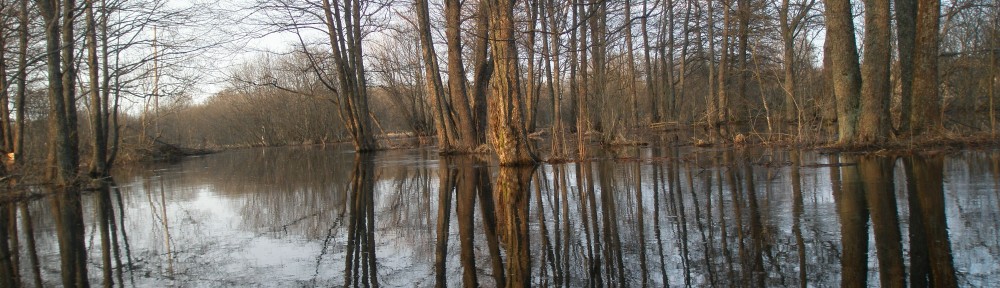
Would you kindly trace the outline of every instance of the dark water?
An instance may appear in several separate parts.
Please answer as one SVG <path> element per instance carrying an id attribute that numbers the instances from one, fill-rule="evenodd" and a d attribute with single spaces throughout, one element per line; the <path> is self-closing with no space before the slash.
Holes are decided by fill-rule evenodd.
<path id="1" fill-rule="evenodd" d="M 684 148 L 651 148 L 634 151 L 635 157 L 523 168 L 500 168 L 471 157 L 440 157 L 429 150 L 397 150 L 362 157 L 345 150 L 310 148 L 278 148 L 234 151 L 118 174 L 112 186 L 75 197 L 68 194 L 7 207 L 19 231 L 9 247 L 17 257 L 0 265 L 16 265 L 19 282 L 31 287 L 39 277 L 47 287 L 87 278 L 92 286 L 111 280 L 115 286 L 368 286 L 429 287 L 440 281 L 452 287 L 475 282 L 483 286 L 746 286 L 880 286 L 932 284 L 982 287 L 1000 284 L 1000 152 L 980 151 L 904 157 L 832 155 L 791 151 L 713 151 Z M 33 254 L 39 261 L 37 277 L 31 264 Z"/>

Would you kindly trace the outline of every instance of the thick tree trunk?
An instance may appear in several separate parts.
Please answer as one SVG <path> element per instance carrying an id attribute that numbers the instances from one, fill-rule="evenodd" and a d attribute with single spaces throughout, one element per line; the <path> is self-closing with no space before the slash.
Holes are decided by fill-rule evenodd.
<path id="1" fill-rule="evenodd" d="M 475 125 L 472 116 L 470 103 L 466 87 L 465 69 L 462 57 L 461 30 L 461 2 L 457 0 L 445 0 L 446 34 L 448 49 L 448 71 L 449 75 L 448 84 L 456 120 L 456 124 L 460 139 L 458 148 L 464 152 L 472 151 L 481 144 L 476 135 Z"/>
<path id="2" fill-rule="evenodd" d="M 91 177 L 95 178 L 104 177 L 107 173 L 107 146 L 106 127 L 104 119 L 105 114 L 102 110 L 105 105 L 100 93 L 101 87 L 99 80 L 99 71 L 97 49 L 97 25 L 94 16 L 94 0 L 87 0 L 85 10 L 86 28 L 87 63 L 89 70 L 89 93 L 91 104 L 89 108 L 92 133 L 91 137 L 92 151 L 92 160 L 89 173 Z"/>
<path id="3" fill-rule="evenodd" d="M 538 101 L 537 77 L 535 69 L 535 55 L 536 25 L 538 17 L 538 1 L 525 1 L 525 8 L 528 14 L 529 19 L 525 45 L 527 57 L 525 79 L 528 82 L 523 86 L 525 109 L 525 127 L 527 132 L 532 132 L 536 129 Z"/>
<path id="4" fill-rule="evenodd" d="M 631 115 L 629 127 L 638 123 L 638 98 L 636 78 L 637 71 L 636 73 L 634 50 L 634 46 L 632 36 L 632 21 L 631 0 L 625 0 L 625 24 L 624 28 L 626 47 L 626 62 L 628 74 L 626 76 L 626 88 L 629 95 L 629 99 L 631 103 Z"/>
<path id="5" fill-rule="evenodd" d="M 609 131 L 605 131 L 610 122 L 615 121 L 611 118 L 617 116 L 617 107 L 610 105 L 607 90 L 607 66 L 606 15 L 606 3 L 602 0 L 589 0 L 590 14 L 589 19 L 592 45 L 591 46 L 591 53 L 593 61 L 593 79 L 592 83 L 593 99 L 596 104 L 601 104 L 603 107 L 593 113 L 592 122 L 593 128 L 602 134 L 606 136 Z"/>
<path id="6" fill-rule="evenodd" d="M 895 10 L 897 43 L 899 66 L 900 94 L 900 116 L 898 126 L 899 132 L 904 133 L 908 131 L 910 127 L 910 119 L 912 114 L 913 80 L 914 67 L 913 63 L 916 28 L 915 17 L 916 19 L 916 0 L 894 0 Z"/>
<path id="7" fill-rule="evenodd" d="M 717 114 L 712 121 L 715 121 L 716 125 L 729 121 L 730 114 L 730 103 L 726 85 L 729 66 L 728 62 L 729 58 L 729 53 L 730 21 L 731 23 L 730 10 L 731 2 L 728 0 L 722 0 L 723 18 L 722 40 L 720 48 L 720 60 L 717 79 L 718 83 L 718 108 Z"/>
<path id="8" fill-rule="evenodd" d="M 505 0 L 489 0 L 489 41 L 493 49 L 494 74 L 490 83 L 491 95 L 487 98 L 489 130 L 489 140 L 498 156 L 500 165 L 504 166 L 519 165 L 533 165 L 537 160 L 529 145 L 522 119 L 523 108 L 518 100 L 520 88 L 517 50 L 514 41 L 513 2 Z"/>
<path id="9" fill-rule="evenodd" d="M 917 4 L 915 48 L 913 58 L 914 63 L 912 109 L 910 116 L 911 130 L 917 135 L 926 132 L 935 132 L 943 129 L 941 105 L 941 100 L 938 90 L 938 65 L 940 10 L 940 1 L 934 0 L 919 0 Z"/>
<path id="10" fill-rule="evenodd" d="M 659 111 L 657 108 L 657 93 L 654 82 L 651 55 L 651 43 L 649 38 L 648 23 L 649 16 L 651 15 L 648 1 L 643 1 L 643 16 L 640 20 L 643 48 L 643 65 L 645 77 L 646 91 L 646 96 L 648 97 L 649 103 L 648 110 L 649 108 L 650 121 L 655 123 L 661 121 Z M 668 5 L 671 5 L 672 0 L 668 0 Z"/>
<path id="11" fill-rule="evenodd" d="M 837 100 L 838 130 L 839 134 L 838 143 L 843 144 L 853 144 L 857 135 L 857 126 L 859 115 L 859 102 L 861 83 L 859 60 L 854 33 L 854 28 L 850 0 L 826 0 L 827 40 L 830 44 L 830 57 L 833 68 L 832 72 L 834 93 Z"/>
<path id="12" fill-rule="evenodd" d="M 487 143 L 486 133 L 488 129 L 487 106 L 488 85 L 493 73 L 493 61 L 489 59 L 488 48 L 488 37 L 485 36 L 489 33 L 489 14 L 488 5 L 480 3 L 476 17 L 476 37 L 474 42 L 473 63 L 475 69 L 473 85 L 473 114 L 477 143 Z"/>
<path id="13" fill-rule="evenodd" d="M 886 141 L 892 126 L 889 112 L 890 96 L 889 68 L 891 56 L 890 33 L 890 17 L 889 2 L 884 0 L 865 0 L 864 60 L 862 68 L 862 83 L 861 114 L 858 125 L 858 144 L 880 144 Z"/>
<path id="14" fill-rule="evenodd" d="M 782 37 L 783 49 L 783 67 L 784 77 L 783 88 L 785 97 L 784 106 L 784 121 L 795 119 L 796 110 L 795 93 L 796 86 L 794 74 L 795 59 L 794 44 L 794 27 L 789 18 L 789 0 L 782 0 L 779 12 L 779 18 L 780 32 Z"/>
<path id="15" fill-rule="evenodd" d="M 46 56 L 48 80 L 49 112 L 48 129 L 49 141 L 47 178 L 51 179 L 55 184 L 61 186 L 70 185 L 75 179 L 78 160 L 78 149 L 76 144 L 75 107 L 75 93 L 74 84 L 75 74 L 73 57 L 72 32 L 73 13 L 66 13 L 65 17 L 58 12 L 62 10 L 73 10 L 74 1 L 66 1 L 66 7 L 55 7 L 61 3 L 54 3 L 50 1 L 37 1 L 37 5 L 45 22 Z M 70 42 L 63 45 L 63 38 L 69 38 Z M 62 70 L 65 63 L 70 66 Z M 73 116 L 68 112 L 72 110 Z"/>
<path id="16" fill-rule="evenodd" d="M 416 0 L 415 5 L 417 16 L 418 32 L 424 64 L 425 87 L 425 91 L 429 101 L 433 103 L 435 128 L 438 138 L 439 151 L 444 152 L 451 152 L 457 141 L 454 128 L 451 108 L 444 96 L 443 83 L 440 77 L 437 55 L 435 51 L 430 29 L 428 0 Z"/>

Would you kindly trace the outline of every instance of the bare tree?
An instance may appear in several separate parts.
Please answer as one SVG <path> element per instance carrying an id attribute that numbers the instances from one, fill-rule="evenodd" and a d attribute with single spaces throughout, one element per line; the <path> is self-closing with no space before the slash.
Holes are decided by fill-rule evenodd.
<path id="1" fill-rule="evenodd" d="M 341 114 L 353 141 L 355 148 L 358 152 L 365 152 L 377 150 L 379 145 L 375 142 L 368 105 L 368 97 L 364 63 L 362 57 L 361 10 L 363 9 L 361 0 L 344 0 L 331 5 L 331 0 L 323 0 L 322 4 L 331 48 L 339 82 L 339 89 L 337 93 L 341 95 Z"/>

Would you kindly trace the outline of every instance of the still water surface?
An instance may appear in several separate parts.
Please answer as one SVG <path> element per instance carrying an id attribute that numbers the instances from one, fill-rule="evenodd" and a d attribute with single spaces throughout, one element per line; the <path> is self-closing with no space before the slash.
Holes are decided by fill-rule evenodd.
<path id="1" fill-rule="evenodd" d="M 872 286 L 930 283 L 983 287 L 1000 282 L 1000 152 L 978 151 L 906 157 L 855 156 L 772 150 L 722 151 L 685 148 L 642 148 L 623 160 L 598 157 L 592 161 L 525 168 L 500 168 L 475 158 L 438 156 L 431 150 L 395 150 L 362 157 L 343 149 L 299 148 L 270 148 L 232 151 L 120 173 L 110 189 L 87 192 L 81 197 L 84 231 L 77 238 L 91 286 L 110 280 L 117 286 L 371 286 L 428 287 L 443 282 L 452 287 L 474 282 L 486 287 L 512 285 L 549 286 L 835 286 L 848 283 Z M 26 285 L 34 285 L 27 235 L 31 227 L 44 286 L 60 285 L 68 253 L 61 253 L 58 234 L 79 230 L 61 228 L 67 217 L 54 218 L 52 198 L 20 205 L 18 242 L 20 280 Z"/>

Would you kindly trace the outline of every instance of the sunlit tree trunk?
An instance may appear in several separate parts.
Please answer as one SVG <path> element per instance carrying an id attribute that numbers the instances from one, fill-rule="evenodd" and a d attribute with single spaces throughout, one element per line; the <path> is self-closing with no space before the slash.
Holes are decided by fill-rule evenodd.
<path id="1" fill-rule="evenodd" d="M 434 44 L 432 39 L 429 18 L 429 10 L 427 0 L 416 0 L 415 5 L 417 16 L 418 34 L 419 36 L 424 65 L 425 87 L 425 92 L 434 109 L 434 121 L 438 139 L 439 150 L 443 152 L 450 152 L 456 142 L 453 123 L 452 112 L 450 106 L 445 98 L 442 81 L 439 72 L 437 55 L 434 48 Z"/>
<path id="2" fill-rule="evenodd" d="M 535 69 L 535 56 L 536 24 L 538 21 L 538 1 L 525 1 L 525 9 L 529 17 L 526 35 L 526 51 L 523 53 L 527 55 L 525 79 L 527 82 L 524 86 L 525 121 L 524 125 L 527 132 L 533 132 L 536 128 L 538 104 L 538 91 L 537 78 Z"/>
<path id="3" fill-rule="evenodd" d="M 865 0 L 865 20 L 864 39 L 865 47 L 863 56 L 865 64 L 861 67 L 862 79 L 861 109 L 858 125 L 858 144 L 880 144 L 886 141 L 892 126 L 889 112 L 890 94 L 889 68 L 891 56 L 890 35 L 890 13 L 889 2 L 885 0 Z"/>
<path id="4" fill-rule="evenodd" d="M 445 0 L 446 36 L 448 48 L 448 85 L 453 105 L 452 109 L 455 113 L 455 123 L 459 136 L 459 148 L 465 152 L 472 151 L 482 143 L 477 136 L 466 86 L 466 75 L 462 56 L 461 29 L 461 2 L 457 0 Z"/>
<path id="5" fill-rule="evenodd" d="M 10 89 L 8 79 L 7 52 L 8 42 L 7 22 L 5 17 L 0 24 L 0 54 L 0 139 L 0 144 L 4 153 L 8 153 L 12 151 L 14 144 L 14 132 L 12 128 L 10 105 Z M 10 8 L 6 7 L 0 7 L 0 12 L 7 14 Z"/>
<path id="6" fill-rule="evenodd" d="M 536 157 L 529 145 L 522 119 L 523 108 L 519 100 L 519 81 L 518 56 L 516 46 L 514 42 L 514 29 L 513 2 L 504 0 L 489 0 L 489 42 L 493 48 L 494 73 L 490 82 L 491 94 L 487 99 L 489 130 L 489 140 L 499 158 L 500 165 L 506 166 L 513 165 L 530 165 L 536 162 Z"/>
<path id="7" fill-rule="evenodd" d="M 361 37 L 361 0 L 343 0 L 332 5 L 330 0 L 323 0 L 322 4 L 328 35 L 339 82 L 339 88 L 341 116 L 351 135 L 356 151 L 361 152 L 373 151 L 378 149 L 372 129 L 371 120 L 368 105 L 367 87 L 362 56 Z"/>
<path id="8" fill-rule="evenodd" d="M 855 39 L 851 5 L 850 0 L 825 0 L 826 8 L 827 40 L 830 45 L 830 58 L 832 65 L 833 86 L 837 104 L 838 142 L 842 144 L 853 144 L 857 135 L 857 126 L 859 115 L 859 102 L 861 86 L 860 64 Z"/>
<path id="9" fill-rule="evenodd" d="M 487 105 L 487 98 L 490 78 L 492 78 L 494 66 L 492 59 L 489 59 L 488 49 L 489 37 L 475 37 L 473 52 L 473 64 L 475 68 L 473 85 L 472 110 L 472 115 L 478 143 L 486 143 L 488 138 L 486 136 L 488 128 Z M 487 35 L 489 32 L 489 12 L 487 4 L 481 1 L 477 11 L 475 26 L 476 35 Z"/>

